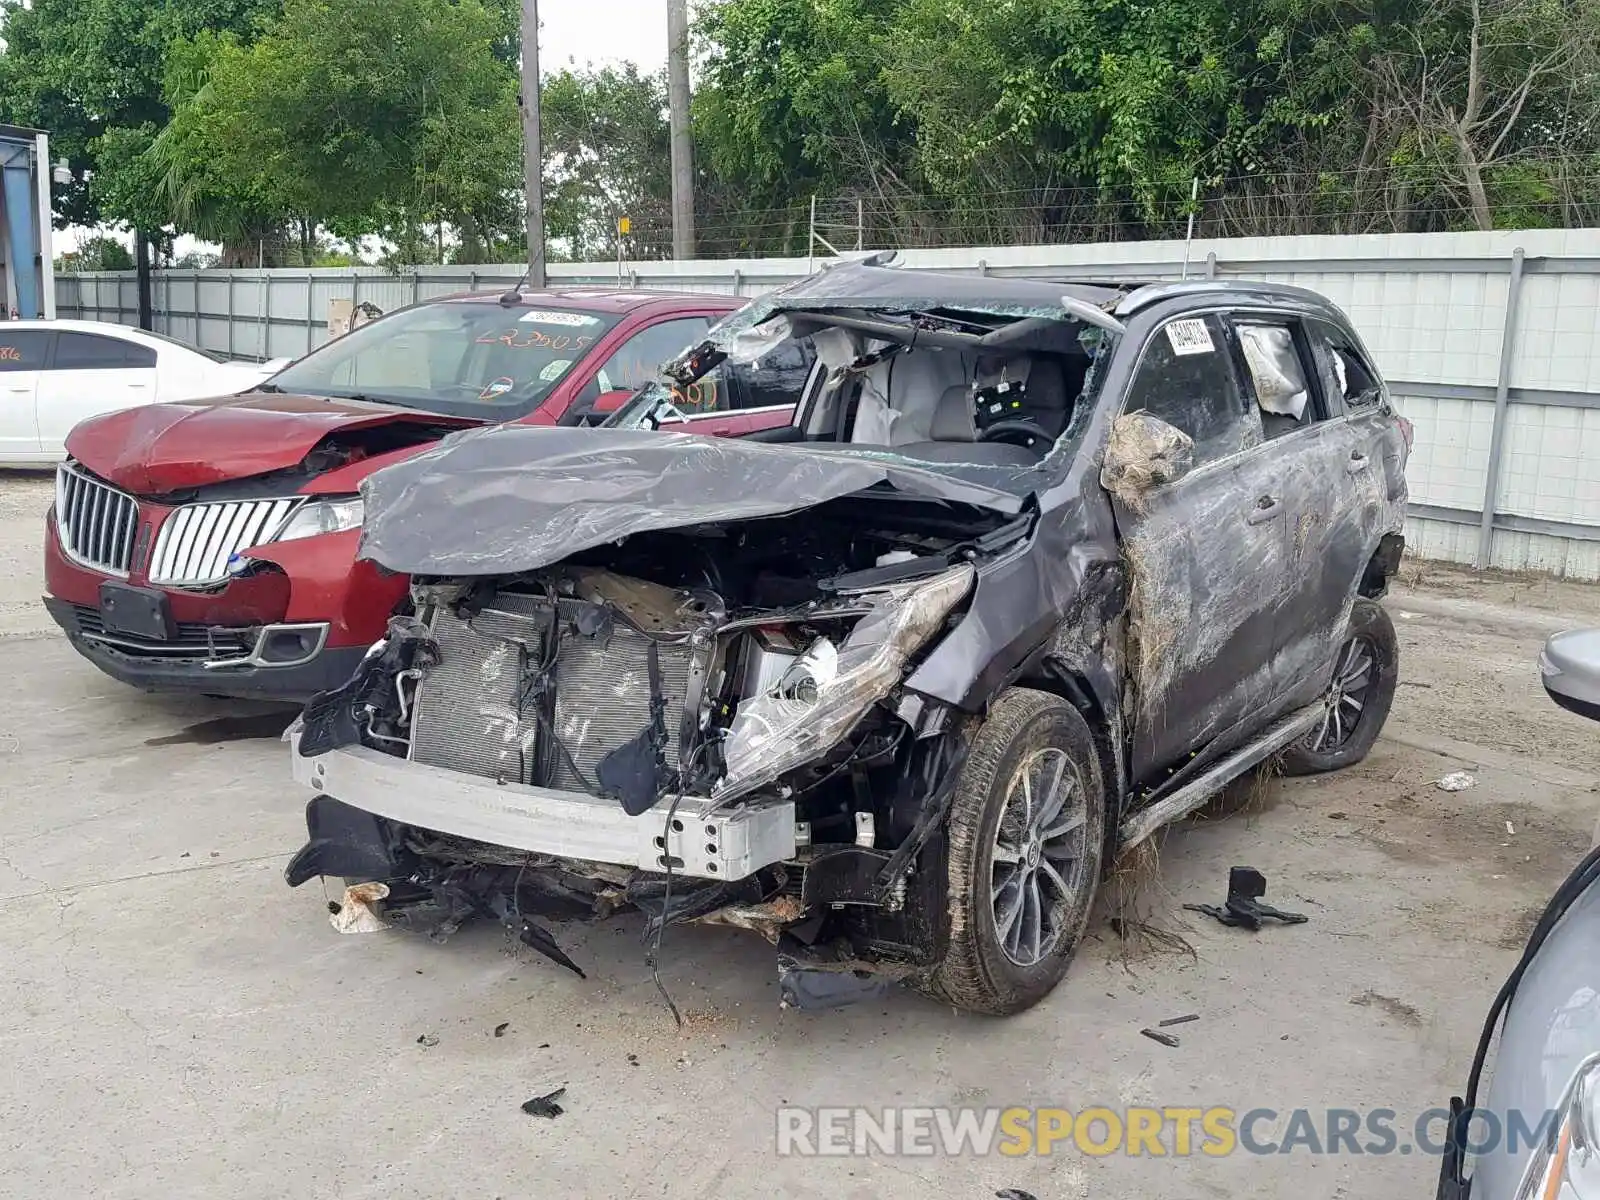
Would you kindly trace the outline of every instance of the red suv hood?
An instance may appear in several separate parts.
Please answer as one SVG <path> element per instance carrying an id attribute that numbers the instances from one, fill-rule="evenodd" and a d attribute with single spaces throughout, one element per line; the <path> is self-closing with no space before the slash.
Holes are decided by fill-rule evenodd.
<path id="1" fill-rule="evenodd" d="M 68 454 L 96 474 L 131 493 L 153 495 L 262 474 L 295 466 L 322 440 L 333 432 L 400 423 L 466 427 L 482 422 L 361 402 L 294 395 L 255 394 L 242 397 L 140 406 L 98 416 L 75 426 L 65 443 Z"/>

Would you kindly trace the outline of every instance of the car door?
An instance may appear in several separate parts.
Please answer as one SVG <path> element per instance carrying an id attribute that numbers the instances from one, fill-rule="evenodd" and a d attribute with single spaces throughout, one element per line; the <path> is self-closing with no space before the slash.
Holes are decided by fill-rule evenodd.
<path id="1" fill-rule="evenodd" d="M 1193 467 L 1171 482 L 1154 484 L 1136 495 L 1112 495 L 1119 535 L 1132 582 L 1129 634 L 1129 671 L 1134 687 L 1130 764 L 1141 783 L 1154 784 L 1209 745 L 1234 741 L 1269 718 L 1275 691 L 1273 661 L 1278 594 L 1288 581 L 1281 466 L 1264 447 L 1256 408 L 1248 402 L 1223 322 L 1214 314 L 1175 317 L 1157 327 L 1142 349 L 1121 411 L 1151 414 L 1193 439 Z"/>
<path id="2" fill-rule="evenodd" d="M 157 352 L 151 347 L 112 335 L 66 330 L 58 332 L 55 349 L 48 368 L 41 374 L 36 399 L 38 434 L 44 454 L 63 454 L 66 435 L 75 425 L 89 417 L 151 402 L 155 395 Z"/>
<path id="3" fill-rule="evenodd" d="M 38 462 L 43 456 L 40 443 L 35 406 L 38 381 L 47 362 L 53 333 L 40 329 L 8 328 L 8 323 L 0 322 L 0 461 L 19 462 Z"/>
<path id="4" fill-rule="evenodd" d="M 1289 576 L 1277 633 L 1279 676 L 1286 707 L 1313 702 L 1326 686 L 1336 650 L 1344 640 L 1350 605 L 1365 566 L 1381 535 L 1386 505 L 1381 443 L 1375 423 L 1380 418 L 1376 378 L 1345 333 L 1298 315 L 1238 314 L 1233 320 L 1251 396 L 1260 407 L 1267 444 L 1286 471 L 1285 527 L 1289 534 Z M 1336 365 L 1330 357 L 1336 339 L 1347 357 Z M 1349 406 L 1344 392 L 1348 386 L 1359 403 Z"/>

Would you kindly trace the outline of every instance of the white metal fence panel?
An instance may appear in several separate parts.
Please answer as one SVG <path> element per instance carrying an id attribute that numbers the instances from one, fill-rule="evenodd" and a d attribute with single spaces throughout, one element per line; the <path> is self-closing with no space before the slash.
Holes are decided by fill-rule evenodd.
<path id="1" fill-rule="evenodd" d="M 1179 278 L 1182 274 L 1264 279 L 1310 287 L 1327 295 L 1347 310 L 1389 380 L 1401 411 L 1416 424 L 1416 446 L 1409 473 L 1414 506 L 1407 537 L 1419 556 L 1600 580 L 1600 229 L 1450 234 L 1238 239 L 1195 243 L 1188 255 L 1180 242 L 916 250 L 901 255 L 904 269 L 939 269 L 1054 278 Z M 283 269 L 158 273 L 154 301 L 157 330 L 239 358 L 298 357 L 326 340 L 329 302 L 340 299 L 388 310 L 454 292 L 505 290 L 522 276 L 519 264 L 468 267 Z M 821 263 L 803 258 L 637 263 L 550 264 L 552 288 L 648 288 L 755 295 L 801 277 Z M 56 280 L 59 315 L 134 323 L 137 289 L 131 273 L 64 275 Z"/>

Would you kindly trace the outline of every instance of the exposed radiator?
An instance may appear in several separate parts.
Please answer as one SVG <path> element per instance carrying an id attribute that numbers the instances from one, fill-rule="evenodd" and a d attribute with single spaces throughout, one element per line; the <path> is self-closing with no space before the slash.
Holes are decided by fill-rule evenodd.
<path id="1" fill-rule="evenodd" d="M 598 764 L 606 754 L 636 737 L 651 721 L 648 659 L 650 639 L 619 619 L 596 637 L 577 633 L 577 618 L 589 605 L 561 600 L 560 647 L 553 676 L 554 696 L 545 712 L 560 746 L 546 736 L 537 715 L 540 702 L 528 678 L 538 669 L 549 624 L 547 599 L 538 596 L 501 593 L 468 623 L 446 608 L 435 609 L 430 623 L 442 657 L 420 682 L 412 728 L 412 757 L 417 761 L 470 774 L 582 791 L 594 788 Z M 697 699 L 713 640 L 689 641 L 688 630 L 656 632 L 667 736 L 665 759 L 670 769 L 678 765 L 685 706 Z"/>
<path id="2" fill-rule="evenodd" d="M 565 639 L 558 662 L 554 728 L 587 784 L 594 785 L 598 763 L 605 754 L 636 737 L 650 720 L 650 694 L 648 670 L 648 639 L 634 631 L 618 625 L 607 641 L 578 637 Z M 666 759 L 669 769 L 678 767 L 680 726 L 693 663 L 687 644 L 660 644 L 658 657 L 663 693 L 667 701 L 665 719 L 667 734 Z M 571 790 L 587 790 L 562 755 L 553 755 L 550 785 Z"/>
<path id="3" fill-rule="evenodd" d="M 440 649 L 440 660 L 420 681 L 412 724 L 411 758 L 419 762 L 474 775 L 534 783 L 538 744 L 538 725 L 531 712 L 519 717 L 516 699 L 522 686 L 520 666 L 524 655 L 515 642 L 526 643 L 526 657 L 536 663 L 542 651 L 547 608 L 542 598 L 506 594 L 467 623 L 445 608 L 436 609 L 430 626 Z"/>

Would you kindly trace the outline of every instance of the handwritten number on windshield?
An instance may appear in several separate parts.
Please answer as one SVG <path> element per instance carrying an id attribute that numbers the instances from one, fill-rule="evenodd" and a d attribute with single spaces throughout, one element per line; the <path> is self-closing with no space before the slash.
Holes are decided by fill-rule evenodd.
<path id="1" fill-rule="evenodd" d="M 477 337 L 474 343 L 484 345 L 501 344 L 513 349 L 526 349 L 533 348 L 563 350 L 570 348 L 583 349 L 593 341 L 592 336 L 547 335 L 531 328 L 514 328 L 501 332 L 493 332 Z"/>

